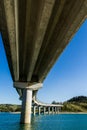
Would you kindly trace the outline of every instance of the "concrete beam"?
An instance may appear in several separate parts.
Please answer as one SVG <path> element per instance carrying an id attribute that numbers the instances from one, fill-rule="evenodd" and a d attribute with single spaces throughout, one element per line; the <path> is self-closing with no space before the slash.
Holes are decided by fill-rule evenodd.
<path id="1" fill-rule="evenodd" d="M 42 11 L 44 4 L 43 5 L 44 1 L 43 0 L 39 0 L 35 1 L 29 0 L 23 1 L 25 0 L 21 0 L 21 3 L 19 0 L 19 21 L 20 25 L 19 28 L 20 32 L 19 33 L 20 47 L 19 51 L 20 55 L 20 79 L 27 81 L 31 81 L 26 79 L 29 79 L 27 78 L 28 76 L 26 75 L 29 75 L 28 72 L 31 73 L 31 69 L 29 69 L 31 65 L 33 68 L 33 64 L 31 62 L 32 56 L 35 51 L 34 48 L 35 45 L 34 40 L 36 36 L 35 36 L 37 32 L 39 23 L 40 23 L 40 18 L 42 14 Z M 23 55 L 22 59 L 21 56 L 21 55 Z M 37 51 L 38 53 L 38 48 Z M 22 76 L 25 75 L 24 77 Z M 23 18 L 24 16 L 24 20 Z M 21 24 L 20 22 L 21 20 Z"/>
<path id="2" fill-rule="evenodd" d="M 46 50 L 49 43 L 49 41 L 55 28 L 57 23 L 59 19 L 64 6 L 65 0 L 59 0 L 61 1 L 56 0 L 54 5 L 53 8 L 51 15 L 49 19 L 49 23 L 47 27 L 47 31 L 46 29 L 45 34 L 43 41 L 43 43 L 41 47 L 39 55 L 37 61 L 34 72 L 36 75 L 38 72 L 38 70 L 40 66 L 42 60 L 44 56 Z"/>
<path id="3" fill-rule="evenodd" d="M 18 0 L 14 0 L 14 5 L 15 9 L 14 7 L 15 12 L 14 10 L 15 14 L 15 33 L 16 37 L 15 35 L 16 44 L 16 48 L 17 62 L 17 79 L 19 79 L 19 30 L 18 25 L 19 27 L 18 18 Z"/>
<path id="4" fill-rule="evenodd" d="M 13 80 L 15 81 L 34 82 L 43 82 L 43 81 L 52 67 L 71 39 L 82 23 L 87 17 L 87 0 L 81 1 L 83 0 L 72 0 L 74 1 L 66 0 L 36 0 L 38 1 L 28 0 L 24 1 L 24 0 L 19 1 L 15 0 L 2 0 L 0 3 L 0 26 L 1 32 L 3 39 L 7 57 L 9 65 Z"/>
<path id="5" fill-rule="evenodd" d="M 39 77 L 39 80 L 42 81 L 43 81 L 46 76 L 52 67 L 55 62 L 63 51 L 66 46 L 69 42 L 75 33 L 81 25 L 86 18 L 87 13 L 87 9 L 84 3 L 85 2 L 80 0 L 80 3 L 79 0 L 75 1 L 77 2 L 73 1 L 67 1 L 69 2 L 68 5 L 66 0 L 66 3 L 62 11 L 62 13 L 59 20 L 58 19 L 58 23 L 56 25 L 55 30 L 54 30 L 48 45 L 46 48 L 46 50 L 42 60 L 41 61 L 40 67 L 37 73 L 38 73 Z M 54 43 L 55 41 L 55 45 Z M 76 13 L 73 13 L 74 12 Z"/>
<path id="6" fill-rule="evenodd" d="M 14 2 L 11 0 L 5 1 L 7 0 L 4 0 L 0 3 L 2 7 L 2 13 L 3 11 L 2 15 L 2 19 L 5 20 L 1 23 L 2 27 L 2 32 L 1 30 L 3 40 L 4 42 L 4 44 L 6 51 L 7 56 L 9 63 L 10 70 L 12 74 L 13 79 L 16 81 L 18 80 L 17 69 L 17 52 L 16 48 L 17 50 L 16 45 L 16 36 L 15 32 L 16 34 L 15 29 L 15 19 Z"/>
<path id="7" fill-rule="evenodd" d="M 43 84 L 41 83 L 33 83 L 21 82 L 14 82 L 13 86 L 16 88 L 22 89 L 26 89 L 24 88 L 32 90 L 37 90 L 41 88 Z"/>
<path id="8" fill-rule="evenodd" d="M 29 42 L 31 38 L 30 34 L 31 30 L 29 29 L 33 26 L 31 25 L 30 24 L 30 20 L 31 14 L 30 16 L 31 4 L 31 0 L 25 0 L 27 1 L 22 0 L 20 1 L 18 1 L 18 6 L 19 10 L 18 14 L 18 18 L 19 28 L 18 26 L 19 32 L 19 72 L 20 80 L 27 81 L 26 79 L 27 75 L 27 73 L 29 65 L 30 62 L 28 60 L 30 58 L 30 54 L 31 52 L 29 47 L 27 47 L 27 43 L 30 47 L 30 43 Z M 28 32 L 28 37 L 26 37 L 26 35 Z M 27 69 L 26 73 L 25 71 L 25 68 Z M 29 30 L 30 30 L 30 32 L 26 31 Z M 26 57 L 27 52 L 28 54 Z M 26 63 L 26 59 L 27 61 L 27 64 Z M 33 17 L 33 12 L 32 15 Z M 28 48 L 28 53 L 27 51 Z M 27 65 L 25 66 L 25 64 Z"/>
<path id="9" fill-rule="evenodd" d="M 51 0 L 46 0 L 44 3 L 42 8 L 44 9 L 39 9 L 40 14 L 39 21 L 37 24 L 38 24 L 37 27 L 37 29 L 35 33 L 35 37 L 33 42 L 34 46 L 33 44 L 33 50 L 35 51 L 32 51 L 31 61 L 30 62 L 31 64 L 28 72 L 28 76 L 27 81 L 30 81 L 33 74 L 34 69 L 37 61 L 40 49 L 43 42 L 44 36 L 48 25 L 49 21 L 52 11 L 55 1 L 56 0 L 53 0 L 49 1 Z"/>

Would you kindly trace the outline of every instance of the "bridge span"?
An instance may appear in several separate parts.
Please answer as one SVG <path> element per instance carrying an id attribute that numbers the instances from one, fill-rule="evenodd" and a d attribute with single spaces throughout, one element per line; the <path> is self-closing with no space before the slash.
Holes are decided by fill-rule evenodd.
<path id="1" fill-rule="evenodd" d="M 38 91 L 47 75 L 50 70 L 71 39 L 80 26 L 84 21 L 87 17 L 87 0 L 0 0 L 0 30 L 2 37 L 8 62 L 11 75 L 13 80 L 13 84 L 22 100 L 22 102 L 21 123 L 30 123 L 31 119 L 31 112 L 32 100 L 35 91 Z"/>

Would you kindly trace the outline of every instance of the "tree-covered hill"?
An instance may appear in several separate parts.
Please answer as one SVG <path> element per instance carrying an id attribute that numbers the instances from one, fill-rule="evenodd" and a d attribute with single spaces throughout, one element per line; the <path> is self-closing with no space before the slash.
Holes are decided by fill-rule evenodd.
<path id="1" fill-rule="evenodd" d="M 63 103 L 63 106 L 62 111 L 73 112 L 87 112 L 87 97 L 85 96 L 78 96 L 74 97 L 70 99 Z"/>
<path id="2" fill-rule="evenodd" d="M 67 102 L 71 102 L 74 103 L 72 102 L 83 103 L 87 103 L 87 97 L 85 96 L 77 96 L 75 97 L 74 97 L 68 100 Z"/>
<path id="3" fill-rule="evenodd" d="M 75 97 L 74 97 L 62 103 L 63 104 L 62 111 L 65 112 L 87 112 L 87 97 L 85 96 L 77 96 Z M 61 104 L 61 103 L 54 101 L 53 100 L 52 104 Z"/>
<path id="4" fill-rule="evenodd" d="M 0 104 L 0 112 L 19 112 L 21 110 L 21 106 L 19 105 L 6 104 Z"/>

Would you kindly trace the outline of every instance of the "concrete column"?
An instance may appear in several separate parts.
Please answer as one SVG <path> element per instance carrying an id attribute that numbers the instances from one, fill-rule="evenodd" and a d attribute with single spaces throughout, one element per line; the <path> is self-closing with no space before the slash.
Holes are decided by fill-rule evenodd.
<path id="1" fill-rule="evenodd" d="M 45 114 L 46 111 L 46 107 L 43 107 L 43 113 Z"/>
<path id="2" fill-rule="evenodd" d="M 23 93 L 22 102 L 22 106 L 21 115 L 21 119 L 20 123 L 26 124 L 24 123 L 30 123 L 31 121 L 31 113 L 32 99 L 32 90 L 27 89 L 23 89 Z"/>
<path id="3" fill-rule="evenodd" d="M 58 110 L 57 112 L 57 107 L 55 107 L 55 112 L 57 115 Z"/>
<path id="4" fill-rule="evenodd" d="M 50 107 L 48 107 L 48 114 L 50 114 Z"/>
<path id="5" fill-rule="evenodd" d="M 56 115 L 57 113 L 57 106 L 56 108 Z"/>
<path id="6" fill-rule="evenodd" d="M 36 106 L 33 106 L 33 115 L 37 114 L 36 113 Z"/>
<path id="7" fill-rule="evenodd" d="M 59 113 L 59 108 L 57 106 L 57 113 Z"/>
<path id="8" fill-rule="evenodd" d="M 54 114 L 54 107 L 52 107 L 52 114 Z"/>
<path id="9" fill-rule="evenodd" d="M 39 105 L 38 109 L 38 113 L 40 116 L 40 109 L 41 107 Z"/>
<path id="10" fill-rule="evenodd" d="M 55 115 L 57 112 L 57 110 L 55 106 Z"/>
<path id="11" fill-rule="evenodd" d="M 61 110 L 61 106 L 59 109 L 59 113 Z"/>

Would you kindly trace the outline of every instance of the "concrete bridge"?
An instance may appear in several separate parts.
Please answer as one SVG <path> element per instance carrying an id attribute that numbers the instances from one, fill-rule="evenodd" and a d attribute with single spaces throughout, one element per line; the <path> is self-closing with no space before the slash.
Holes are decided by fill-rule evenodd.
<path id="1" fill-rule="evenodd" d="M 60 112 L 58 111 L 61 111 L 61 107 L 64 105 L 58 104 L 50 104 L 44 103 L 38 100 L 36 96 L 37 95 L 37 91 L 34 91 L 32 100 L 33 102 L 33 111 L 32 109 L 34 116 L 36 112 L 36 109 L 39 115 L 42 111 L 44 115 L 45 114 L 47 113 L 50 114 L 50 113 L 54 114 L 55 112 L 55 114 Z"/>
<path id="2" fill-rule="evenodd" d="M 32 103 L 32 99 L 35 95 L 35 91 L 38 91 L 47 75 L 50 70 L 71 39 L 82 23 L 87 17 L 87 0 L 0 0 L 0 30 L 4 44 L 5 49 L 9 67 L 15 87 L 22 101 L 21 123 L 30 123 L 31 107 Z"/>

